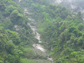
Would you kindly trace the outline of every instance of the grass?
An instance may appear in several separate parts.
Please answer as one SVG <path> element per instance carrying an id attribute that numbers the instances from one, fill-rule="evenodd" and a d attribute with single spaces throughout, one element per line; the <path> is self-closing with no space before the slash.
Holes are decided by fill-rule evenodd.
<path id="1" fill-rule="evenodd" d="M 36 59 L 31 59 L 21 58 L 21 62 L 24 63 L 52 63 L 52 62 L 48 60 Z"/>
<path id="2" fill-rule="evenodd" d="M 36 62 L 32 59 L 21 58 L 21 62 L 24 63 L 38 63 Z"/>

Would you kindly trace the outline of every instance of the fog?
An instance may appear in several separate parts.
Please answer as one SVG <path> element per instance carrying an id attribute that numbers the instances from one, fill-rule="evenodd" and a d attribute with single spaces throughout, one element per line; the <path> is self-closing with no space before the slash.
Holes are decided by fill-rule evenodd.
<path id="1" fill-rule="evenodd" d="M 69 9 L 77 12 L 80 11 L 84 12 L 84 2 L 83 4 L 84 0 L 53 0 L 53 4 L 58 5 L 59 4 L 65 7 L 69 8 Z"/>

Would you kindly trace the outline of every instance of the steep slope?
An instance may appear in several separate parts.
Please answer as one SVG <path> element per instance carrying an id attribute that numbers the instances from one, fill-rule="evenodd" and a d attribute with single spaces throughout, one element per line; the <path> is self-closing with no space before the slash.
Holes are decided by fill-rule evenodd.
<path id="1" fill-rule="evenodd" d="M 28 16 L 28 18 L 30 20 L 30 23 L 27 24 L 30 26 L 31 29 L 32 29 L 33 33 L 35 35 L 35 37 L 38 41 L 37 43 L 32 44 L 33 47 L 34 47 L 33 50 L 34 51 L 35 55 L 38 54 L 39 56 L 36 58 L 35 59 L 32 59 L 34 61 L 39 63 L 53 63 L 53 59 L 50 56 L 49 52 L 46 49 L 44 49 L 44 47 L 42 46 L 42 42 L 40 38 L 40 34 L 37 31 L 36 27 L 35 26 L 36 24 L 35 24 L 35 20 L 33 18 L 32 19 L 30 15 L 32 15 L 33 13 L 29 12 L 25 7 L 24 12 L 26 16 Z M 19 2 L 20 3 L 20 2 Z M 24 7 L 23 8 L 24 8 Z M 37 59 L 38 58 L 38 59 Z"/>
<path id="2" fill-rule="evenodd" d="M 10 0 L 0 0 L 0 63 L 21 63 L 21 57 L 24 58 L 27 56 L 29 58 L 31 58 L 33 56 L 34 58 L 33 54 L 34 54 L 30 48 L 30 47 L 33 42 L 37 42 L 36 38 L 35 40 L 33 33 L 32 35 L 32 31 L 31 28 L 27 25 L 27 21 L 28 22 L 30 21 L 24 16 L 24 12 L 23 9 L 20 8 L 14 1 Z M 31 53 L 31 56 L 30 55 L 26 55 L 26 53 L 29 54 L 27 53 Z M 27 48 L 30 50 L 25 50 Z"/>
<path id="3" fill-rule="evenodd" d="M 84 44 L 83 46 L 84 42 L 83 37 L 84 33 L 83 35 L 84 28 L 82 16 L 83 16 L 81 12 L 75 13 L 66 8 L 59 5 L 55 6 L 56 5 L 47 4 L 49 3 L 44 4 L 39 2 L 40 0 L 37 3 L 36 0 L 33 1 L 33 0 L 31 2 L 31 4 L 29 3 L 28 2 L 30 2 L 29 0 L 25 0 L 27 1 L 25 2 L 25 1 L 20 3 L 21 6 L 24 6 L 23 4 L 26 3 L 27 2 L 27 3 L 25 6 L 26 7 L 28 7 L 28 11 L 32 12 L 34 14 L 30 15 L 28 15 L 35 19 L 36 23 L 36 27 L 38 27 L 39 31 L 40 34 L 41 32 L 41 36 L 43 43 L 44 46 L 51 51 L 52 51 L 51 54 L 54 58 L 54 61 L 57 63 L 83 63 L 84 61 L 83 62 L 84 57 L 83 59 L 84 53 L 83 54 Z"/>
<path id="4" fill-rule="evenodd" d="M 4 0 L 0 2 L 1 6 L 0 11 L 0 18 L 1 16 L 0 25 L 1 25 L 0 32 L 1 30 L 0 38 L 1 42 L 0 40 L 0 62 L 5 63 L 3 62 L 10 63 L 21 63 L 22 60 L 23 63 L 39 63 L 44 62 L 42 63 L 47 63 L 52 62 L 47 60 L 47 57 L 43 57 L 48 55 L 46 54 L 44 54 L 45 50 L 44 47 L 49 50 L 48 54 L 49 55 L 48 58 L 50 61 L 50 55 L 51 53 L 51 58 L 52 56 L 55 62 L 56 63 L 84 63 L 84 28 L 82 16 L 83 18 L 83 16 L 81 12 L 75 13 L 66 8 L 59 5 L 56 6 L 54 5 L 49 4 L 47 1 L 43 0 L 21 0 L 23 1 L 17 0 L 19 1 L 15 0 L 11 1 L 12 0 Z M 58 3 L 66 2 L 64 1 L 61 2 L 60 0 L 59 0 Z M 19 5 L 19 6 L 14 2 L 12 1 L 16 1 Z M 22 8 L 28 8 L 26 9 L 24 13 L 24 9 L 20 9 Z M 22 15 L 25 13 L 26 16 Z M 33 47 L 31 46 L 33 43 Z M 34 22 L 33 23 L 33 18 L 34 20 Z M 19 8 L 20 5 L 21 8 Z M 29 23 L 28 25 L 26 24 Z M 40 34 L 42 35 L 39 35 L 40 32 Z M 41 36 L 41 40 L 40 37 L 40 36 Z M 35 38 L 34 36 L 35 34 Z M 38 43 L 39 41 L 39 45 Z M 21 61 L 19 60 L 21 59 Z M 50 3 L 50 0 L 49 1 Z M 42 45 L 44 46 L 41 46 Z M 50 51 L 50 54 L 49 53 Z M 39 58 L 41 59 L 38 59 Z"/>

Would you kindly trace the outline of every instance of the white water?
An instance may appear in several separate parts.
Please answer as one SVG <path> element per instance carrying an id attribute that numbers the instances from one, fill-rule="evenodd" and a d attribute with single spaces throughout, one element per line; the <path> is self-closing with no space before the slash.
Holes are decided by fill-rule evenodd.
<path id="1" fill-rule="evenodd" d="M 45 52 L 45 50 L 42 45 L 38 44 L 33 44 L 33 47 L 38 49 L 43 52 Z"/>
<path id="2" fill-rule="evenodd" d="M 44 53 L 48 56 L 50 54 L 46 54 L 47 52 L 46 48 L 45 50 L 44 48 L 41 44 L 42 42 L 40 38 L 40 35 L 37 31 L 36 27 L 34 26 L 35 24 L 35 20 L 31 18 L 27 18 L 30 20 L 30 24 L 29 22 L 28 24 L 32 30 L 34 35 L 35 35 L 35 37 L 38 41 L 38 43 L 36 44 L 31 45 L 36 49 L 37 49 Z M 51 57 L 47 57 L 47 59 L 53 63 L 53 59 Z M 26 8 L 24 9 L 25 13 L 29 13 L 27 9 Z M 31 13 L 30 12 L 30 14 L 31 14 Z M 32 24 L 34 25 L 31 25 Z"/>
<path id="3" fill-rule="evenodd" d="M 44 53 L 46 53 L 46 49 L 44 49 L 44 47 L 42 45 L 38 44 L 43 42 L 40 40 L 40 34 L 38 33 L 36 28 L 34 27 L 36 26 L 32 26 L 31 23 L 28 23 L 28 24 L 31 28 L 33 32 L 33 33 L 35 36 L 35 37 L 38 41 L 38 42 L 37 44 L 33 44 L 32 46 L 37 49 L 43 52 Z M 53 60 L 52 58 L 47 57 L 48 60 L 52 61 L 52 63 L 53 63 Z"/>
<path id="4" fill-rule="evenodd" d="M 39 32 L 38 34 L 36 27 L 35 29 L 35 26 L 32 26 L 29 22 L 28 24 L 31 28 L 33 32 L 33 33 L 35 36 L 35 37 L 38 41 L 38 43 L 41 43 L 40 36 Z M 32 23 L 33 23 L 33 22 L 32 21 Z"/>

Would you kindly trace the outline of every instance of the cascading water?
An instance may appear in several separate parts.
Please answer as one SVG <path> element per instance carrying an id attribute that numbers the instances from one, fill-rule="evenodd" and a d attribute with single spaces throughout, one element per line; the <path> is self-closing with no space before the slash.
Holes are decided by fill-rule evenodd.
<path id="1" fill-rule="evenodd" d="M 34 26 L 35 24 L 35 20 L 31 18 L 27 18 L 30 20 L 30 24 L 29 22 L 28 24 L 32 30 L 34 35 L 35 35 L 35 37 L 38 41 L 38 43 L 37 44 L 33 44 L 32 46 L 37 49 L 44 53 L 47 57 L 48 60 L 49 60 L 53 63 L 53 59 L 50 57 L 49 56 L 48 58 L 49 54 L 47 54 L 47 50 L 45 49 L 44 48 L 41 44 L 42 42 L 40 38 L 40 35 L 37 31 L 36 27 Z M 29 13 L 25 7 L 24 13 Z M 30 14 L 31 14 L 31 13 L 30 12 Z M 34 25 L 31 25 L 32 24 Z"/>

